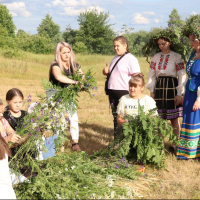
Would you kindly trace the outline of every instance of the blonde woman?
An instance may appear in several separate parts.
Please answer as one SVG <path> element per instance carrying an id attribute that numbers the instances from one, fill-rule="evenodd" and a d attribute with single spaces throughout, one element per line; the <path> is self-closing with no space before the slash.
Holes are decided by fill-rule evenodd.
<path id="1" fill-rule="evenodd" d="M 73 75 L 74 72 L 78 70 L 79 74 L 83 74 L 82 70 L 80 69 L 78 64 L 76 61 L 75 55 L 73 51 L 71 46 L 68 43 L 64 42 L 59 42 L 56 47 L 55 52 L 55 58 L 50 67 L 49 74 L 49 81 L 50 81 L 55 85 L 60 86 L 64 88 L 71 84 L 78 84 L 78 82 L 67 77 Z M 70 131 L 72 138 L 72 150 L 80 152 L 81 150 L 79 144 L 78 145 L 79 135 L 78 118 L 77 113 L 72 114 L 74 115 L 69 115 L 70 127 Z M 65 75 L 62 74 L 64 73 Z"/>

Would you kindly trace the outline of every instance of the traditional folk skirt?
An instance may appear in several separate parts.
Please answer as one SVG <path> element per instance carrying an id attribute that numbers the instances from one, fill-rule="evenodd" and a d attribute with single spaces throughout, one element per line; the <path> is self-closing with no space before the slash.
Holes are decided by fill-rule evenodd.
<path id="1" fill-rule="evenodd" d="M 184 100 L 183 111 L 183 119 L 178 148 L 177 151 L 177 158 L 180 159 L 190 159 L 188 158 L 196 159 L 200 159 L 200 110 L 194 111 L 192 109 L 197 97 L 197 92 L 190 91 L 189 86 L 190 81 L 188 80 L 187 84 L 186 85 L 186 91 Z"/>
<path id="2" fill-rule="evenodd" d="M 177 78 L 166 76 L 158 76 L 156 80 L 156 85 L 154 91 L 156 104 L 158 109 L 158 111 L 160 118 L 166 119 L 168 120 L 177 118 L 182 116 L 182 111 L 183 109 L 182 104 L 176 106 L 174 100 L 175 102 L 175 97 L 177 94 L 177 92 L 176 87 L 178 86 L 178 82 Z"/>

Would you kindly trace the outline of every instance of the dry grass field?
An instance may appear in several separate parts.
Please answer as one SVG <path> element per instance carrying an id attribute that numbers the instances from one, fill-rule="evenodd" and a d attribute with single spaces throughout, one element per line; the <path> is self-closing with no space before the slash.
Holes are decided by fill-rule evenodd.
<path id="1" fill-rule="evenodd" d="M 113 126 L 111 110 L 109 108 L 108 98 L 104 93 L 104 85 L 105 79 L 102 74 L 102 70 L 106 64 L 110 62 L 113 56 L 91 55 L 77 55 L 77 61 L 82 66 L 82 70 L 85 71 L 92 67 L 98 84 L 98 90 L 93 93 L 95 96 L 92 100 L 87 93 L 80 94 L 78 111 L 80 130 L 80 145 L 82 149 L 90 154 L 100 149 L 105 148 L 113 138 Z M 166 169 L 162 169 L 158 170 L 151 166 L 146 166 L 145 174 L 135 181 L 128 181 L 122 184 L 135 187 L 137 189 L 140 196 L 145 199 L 200 199 L 200 163 L 192 160 L 184 161 L 179 161 L 172 155 L 166 152 L 167 156 L 166 165 Z M 19 88 L 23 93 L 25 97 L 25 104 L 24 109 L 26 109 L 26 100 L 29 94 L 32 96 L 32 101 L 38 101 L 37 93 L 41 94 L 45 93 L 41 85 L 41 78 L 48 79 L 48 72 L 50 64 L 53 59 L 53 55 L 37 55 L 25 52 L 18 52 L 18 57 L 7 58 L 3 55 L 9 56 L 9 52 L 13 53 L 9 50 L 0 50 L 0 68 L 1 72 L 0 76 L 1 80 L 0 89 L 0 97 L 6 106 L 5 95 L 8 90 L 14 87 Z M 145 81 L 147 78 L 149 65 L 144 58 L 138 58 L 142 71 L 145 75 Z M 70 149 L 71 145 L 70 141 L 66 143 L 66 149 Z M 149 94 L 149 90 L 145 90 L 145 94 Z"/>

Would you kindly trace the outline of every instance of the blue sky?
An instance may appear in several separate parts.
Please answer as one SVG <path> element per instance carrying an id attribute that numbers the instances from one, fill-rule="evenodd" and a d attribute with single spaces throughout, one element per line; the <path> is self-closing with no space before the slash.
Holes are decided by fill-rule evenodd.
<path id="1" fill-rule="evenodd" d="M 192 14 L 199 14 L 200 0 L 18 0 L 0 0 L 0 3 L 6 5 L 13 17 L 13 20 L 17 28 L 17 29 L 21 29 L 32 34 L 37 34 L 37 28 L 46 14 L 50 14 L 52 17 L 54 22 L 60 26 L 60 30 L 64 31 L 69 23 L 72 29 L 78 29 L 79 27 L 77 20 L 78 19 L 78 15 L 86 9 L 91 9 L 95 7 L 100 11 L 109 12 L 110 18 L 110 24 L 116 24 L 111 27 L 117 32 L 121 30 L 124 23 L 130 28 L 134 28 L 134 31 L 143 30 L 149 31 L 153 27 L 163 27 L 167 26 L 168 17 L 171 12 L 173 8 L 176 8 L 183 19 L 190 16 Z"/>

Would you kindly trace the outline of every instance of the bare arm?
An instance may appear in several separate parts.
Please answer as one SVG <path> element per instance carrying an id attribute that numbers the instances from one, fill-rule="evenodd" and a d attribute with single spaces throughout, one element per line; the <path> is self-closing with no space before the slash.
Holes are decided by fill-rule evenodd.
<path id="1" fill-rule="evenodd" d="M 15 130 L 11 127 L 9 123 L 8 122 L 6 129 L 6 131 L 7 135 L 14 134 L 16 134 Z"/>
<path id="2" fill-rule="evenodd" d="M 126 118 L 124 121 L 123 116 L 119 115 L 118 114 L 117 121 L 120 125 L 122 125 L 126 122 L 127 122 Z"/>
<path id="3" fill-rule="evenodd" d="M 11 142 L 14 143 L 19 143 L 19 140 L 22 138 L 20 136 L 14 133 L 12 134 L 11 134 L 4 138 L 7 143 Z"/>
<path id="4" fill-rule="evenodd" d="M 108 76 L 109 72 L 109 67 L 107 63 L 106 66 L 103 70 L 102 72 L 104 76 L 105 75 Z"/>
<path id="5" fill-rule="evenodd" d="M 62 74 L 60 68 L 57 66 L 53 66 L 52 69 L 53 77 L 54 75 L 55 79 L 62 83 L 73 84 L 77 84 L 77 82 L 67 77 Z M 80 73 L 82 71 L 81 69 Z"/>

